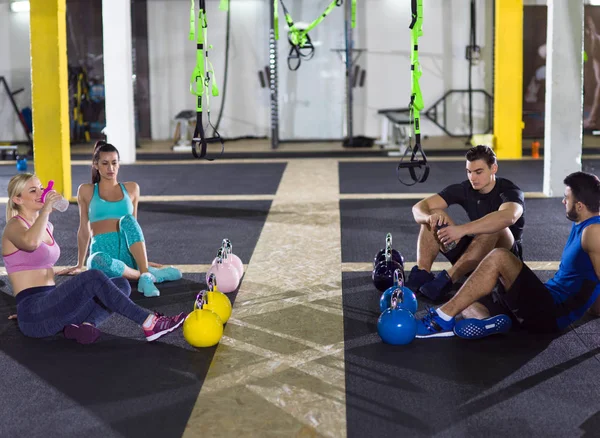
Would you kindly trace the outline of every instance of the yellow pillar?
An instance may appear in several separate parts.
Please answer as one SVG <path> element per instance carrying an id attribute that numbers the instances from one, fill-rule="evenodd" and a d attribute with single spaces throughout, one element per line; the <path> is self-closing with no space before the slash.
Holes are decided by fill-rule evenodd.
<path id="1" fill-rule="evenodd" d="M 44 185 L 50 180 L 55 180 L 55 189 L 68 199 L 72 196 L 71 173 L 69 114 L 67 47 L 66 36 L 66 0 L 30 0 L 30 29 L 32 93 L 33 134 L 35 172 Z"/>
<path id="2" fill-rule="evenodd" d="M 522 135 L 523 123 L 522 119 L 523 81 L 523 0 L 495 0 L 495 5 L 494 90 L 494 133 L 496 145 L 496 153 L 499 159 L 522 158 Z"/>

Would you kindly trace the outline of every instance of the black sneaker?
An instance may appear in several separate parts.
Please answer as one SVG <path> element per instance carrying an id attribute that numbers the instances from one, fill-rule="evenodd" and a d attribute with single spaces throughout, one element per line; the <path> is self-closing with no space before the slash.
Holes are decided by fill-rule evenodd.
<path id="1" fill-rule="evenodd" d="M 445 269 L 436 275 L 432 280 L 425 284 L 420 287 L 419 292 L 428 298 L 433 301 L 437 301 L 441 299 L 451 291 L 453 282 Z"/>
<path id="2" fill-rule="evenodd" d="M 411 270 L 408 279 L 404 285 L 410 289 L 416 294 L 420 288 L 420 287 L 434 279 L 434 275 L 426 270 L 419 269 L 416 264 Z"/>

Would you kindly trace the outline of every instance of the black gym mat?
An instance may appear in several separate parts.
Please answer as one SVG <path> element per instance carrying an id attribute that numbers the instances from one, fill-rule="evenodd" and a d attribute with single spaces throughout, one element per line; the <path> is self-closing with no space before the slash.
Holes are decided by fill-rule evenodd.
<path id="1" fill-rule="evenodd" d="M 249 163 L 237 164 L 231 163 L 215 165 L 122 165 L 119 171 L 119 182 L 134 181 L 140 185 L 141 195 L 239 195 L 276 194 L 286 163 Z M 72 180 L 73 194 L 75 197 L 78 185 L 90 181 L 90 168 L 86 166 L 72 166 Z"/>
<path id="2" fill-rule="evenodd" d="M 340 193 L 345 194 L 357 193 L 361 194 L 374 193 L 437 193 L 446 186 L 466 180 L 465 161 L 430 161 L 430 175 L 425 183 L 420 183 L 407 187 L 398 180 L 397 163 L 393 162 L 340 162 L 339 168 Z M 528 161 L 500 161 L 497 175 L 510 180 L 526 192 L 541 192 L 543 188 L 543 160 Z M 583 170 L 599 173 L 600 161 L 596 160 L 588 160 L 583 162 Z M 402 180 L 408 183 L 412 182 L 407 169 L 401 169 L 399 175 Z"/>
<path id="3" fill-rule="evenodd" d="M 600 369 L 598 340 L 588 345 L 572 329 L 557 335 L 533 335 L 518 329 L 480 341 L 470 341 L 457 338 L 435 339 L 416 339 L 407 346 L 392 346 L 382 343 L 377 333 L 379 293 L 373 286 L 368 273 L 343 273 L 343 309 L 344 313 L 347 437 L 382 436 L 580 436 L 581 429 L 589 430 L 599 422 L 597 413 L 600 409 L 595 382 Z M 550 272 L 537 272 L 541 279 L 549 278 Z M 426 303 L 419 302 L 419 317 Z"/>
<path id="4" fill-rule="evenodd" d="M 230 163 L 215 165 L 206 164 L 198 165 L 122 165 L 119 171 L 119 182 L 134 181 L 140 185 L 141 196 L 156 195 L 259 195 L 264 194 L 269 195 L 276 194 L 286 163 Z M 91 182 L 91 172 L 89 166 L 72 165 L 72 195 L 76 196 L 78 185 Z M 7 196 L 8 180 L 17 173 L 15 166 L 0 166 L 0 196 Z M 35 172 L 34 165 L 29 165 L 28 172 Z"/>
<path id="5" fill-rule="evenodd" d="M 82 346 L 59 335 L 43 339 L 26 338 L 19 332 L 16 322 L 4 319 L 14 308 L 14 299 L 0 293 L 0 337 L 0 366 L 4 371 L 3 399 L 3 419 L 0 425 L 0 436 L 19 436 L 38 437 L 51 435 L 104 437 L 111 436 L 155 436 L 159 431 L 161 436 L 177 438 L 182 436 L 217 347 L 196 350 L 186 342 L 180 330 L 165 336 L 155 343 L 149 344 L 136 324 L 119 315 L 114 315 L 99 327 L 104 335 L 92 346 Z M 191 312 L 197 292 L 205 287 L 203 274 L 185 274 L 180 281 L 160 284 L 161 297 L 147 299 L 137 292 L 135 282 L 132 286 L 132 298 L 138 305 L 170 315 L 184 311 Z M 57 277 L 58 283 L 66 281 L 67 277 Z M 234 302 L 236 293 L 227 295 Z"/>
<path id="6" fill-rule="evenodd" d="M 340 200 L 342 255 L 342 262 L 370 262 L 378 251 L 384 247 L 386 233 L 392 233 L 394 247 L 402 253 L 407 261 L 416 261 L 416 249 L 419 227 L 414 221 L 411 209 L 415 202 L 410 200 Z M 566 219 L 564 207 L 558 197 L 548 199 L 526 199 L 525 224 L 523 239 L 523 253 L 525 261 L 559 261 L 571 227 L 571 222 Z M 449 209 L 449 213 L 458 224 L 469 220 L 461 207 L 452 205 Z M 447 261 L 440 254 L 436 261 Z"/>

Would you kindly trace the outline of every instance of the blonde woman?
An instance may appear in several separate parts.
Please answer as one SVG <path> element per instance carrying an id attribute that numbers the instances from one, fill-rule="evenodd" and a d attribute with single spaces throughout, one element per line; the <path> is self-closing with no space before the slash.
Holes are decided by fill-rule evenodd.
<path id="1" fill-rule="evenodd" d="M 48 337 L 63 331 L 66 338 L 73 339 L 82 344 L 88 344 L 97 340 L 101 333 L 97 326 L 113 312 L 118 313 L 142 326 L 146 339 L 153 341 L 181 326 L 185 317 L 183 313 L 173 317 L 167 317 L 140 307 L 128 299 L 131 289 L 126 279 L 120 278 L 111 279 L 99 270 L 88 270 L 59 285 L 55 284 L 53 267 L 60 255 L 60 248 L 53 235 L 53 225 L 48 221 L 54 204 L 62 197 L 54 191 L 48 191 L 44 204 L 41 200 L 43 188 L 38 178 L 32 174 L 24 173 L 12 177 L 8 186 L 8 202 L 6 212 L 7 223 L 2 236 L 2 255 L 17 304 L 18 325 L 24 335 L 36 338 Z"/>

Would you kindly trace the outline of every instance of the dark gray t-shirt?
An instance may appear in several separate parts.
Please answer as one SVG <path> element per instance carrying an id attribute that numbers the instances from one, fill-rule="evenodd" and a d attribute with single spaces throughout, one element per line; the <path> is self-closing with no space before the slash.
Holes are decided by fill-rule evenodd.
<path id="1" fill-rule="evenodd" d="M 448 186 L 438 193 L 445 201 L 448 205 L 457 204 L 463 207 L 471 221 L 479 219 L 492 212 L 497 211 L 502 204 L 506 202 L 514 202 L 523 206 L 523 213 L 519 219 L 510 228 L 515 240 L 520 241 L 523 234 L 525 209 L 524 194 L 519 187 L 507 179 L 496 177 L 496 183 L 493 189 L 487 194 L 481 194 L 472 188 L 470 183 L 467 179 L 461 183 Z"/>

